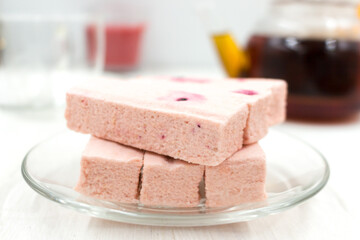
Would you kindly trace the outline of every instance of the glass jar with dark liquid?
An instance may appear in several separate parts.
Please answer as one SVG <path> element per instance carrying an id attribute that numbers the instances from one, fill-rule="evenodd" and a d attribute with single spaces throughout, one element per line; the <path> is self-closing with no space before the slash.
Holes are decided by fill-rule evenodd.
<path id="1" fill-rule="evenodd" d="M 247 48 L 251 63 L 247 75 L 251 77 L 279 78 L 287 81 L 289 93 L 288 100 L 288 117 L 332 119 L 346 117 L 356 114 L 360 107 L 360 23 L 357 17 L 356 6 L 352 1 L 317 1 L 313 0 L 301 1 L 287 1 L 275 1 L 268 16 L 259 23 L 258 28 L 249 40 Z"/>

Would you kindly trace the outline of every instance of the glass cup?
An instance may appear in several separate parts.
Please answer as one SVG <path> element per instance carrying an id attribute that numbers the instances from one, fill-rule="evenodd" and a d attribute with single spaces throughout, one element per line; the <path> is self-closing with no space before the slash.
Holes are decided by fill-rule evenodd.
<path id="1" fill-rule="evenodd" d="M 0 17 L 0 107 L 15 108 L 41 107 L 50 106 L 64 102 L 66 89 L 77 82 L 102 71 L 101 54 L 102 48 L 97 48 L 97 51 L 93 53 L 93 62 L 88 60 L 86 31 L 88 24 L 97 27 L 99 22 L 97 19 L 81 15 L 63 16 L 27 15 L 4 15 Z M 98 44 L 102 43 L 100 38 Z"/>

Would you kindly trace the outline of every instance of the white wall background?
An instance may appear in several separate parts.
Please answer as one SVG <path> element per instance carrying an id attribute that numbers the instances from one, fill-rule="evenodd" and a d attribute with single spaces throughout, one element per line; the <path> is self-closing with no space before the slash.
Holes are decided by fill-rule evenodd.
<path id="1" fill-rule="evenodd" d="M 195 9 L 195 5 L 200 1 L 190 0 L 119 0 L 115 2 L 136 3 L 146 5 L 149 18 L 148 23 L 149 26 L 146 33 L 143 49 L 143 54 L 142 65 L 146 67 L 173 68 L 183 67 L 200 68 L 209 68 L 217 66 L 218 62 L 216 55 L 209 37 L 200 20 Z M 252 28 L 257 20 L 264 14 L 269 4 L 270 0 L 254 0 L 250 1 L 232 0 L 213 0 L 221 17 L 237 39 L 239 43 L 244 43 L 248 38 Z M 18 13 L 57 14 L 81 13 L 86 11 L 93 6 L 100 6 L 110 1 L 92 0 L 64 0 L 60 1 L 52 0 L 0 0 L 0 14 Z"/>

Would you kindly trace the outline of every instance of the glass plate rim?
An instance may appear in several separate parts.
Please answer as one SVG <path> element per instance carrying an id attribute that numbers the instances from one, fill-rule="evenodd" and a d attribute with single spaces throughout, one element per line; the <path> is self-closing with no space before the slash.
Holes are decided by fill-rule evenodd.
<path id="1" fill-rule="evenodd" d="M 79 202 L 71 199 L 59 193 L 53 192 L 46 187 L 42 185 L 42 182 L 32 177 L 27 168 L 27 161 L 30 153 L 40 145 L 57 136 L 66 132 L 60 131 L 39 142 L 29 149 L 24 158 L 21 165 L 21 172 L 24 179 L 29 186 L 36 192 L 47 199 L 57 203 L 64 207 L 95 217 L 120 222 L 135 224 L 154 226 L 176 226 L 180 227 L 203 226 L 208 226 L 225 224 L 248 221 L 261 217 L 275 214 L 296 206 L 302 203 L 315 195 L 325 187 L 330 177 L 330 167 L 324 155 L 316 148 L 304 140 L 290 133 L 277 129 L 270 130 L 285 135 L 298 141 L 305 145 L 315 152 L 320 158 L 324 164 L 324 173 L 321 179 L 318 180 L 301 194 L 286 202 L 282 202 L 262 207 L 252 209 L 227 212 L 204 213 L 197 215 L 168 215 L 157 213 L 140 213 L 127 212 L 126 210 L 114 209 L 92 205 L 87 203 Z M 177 223 L 165 222 L 170 219 L 178 221 Z M 235 208 L 238 206 L 234 206 L 223 209 L 230 209 Z M 201 222 L 195 222 L 187 222 L 191 220 L 197 220 Z M 219 217 L 214 221 L 213 217 Z"/>

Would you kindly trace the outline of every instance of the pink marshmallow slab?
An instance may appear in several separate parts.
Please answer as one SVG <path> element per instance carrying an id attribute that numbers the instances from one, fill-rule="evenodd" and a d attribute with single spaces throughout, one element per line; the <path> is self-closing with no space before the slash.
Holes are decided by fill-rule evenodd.
<path id="1" fill-rule="evenodd" d="M 203 177 L 204 170 L 204 166 L 188 163 L 180 160 L 176 160 L 160 155 L 154 153 L 146 152 L 144 158 L 144 162 L 140 198 L 140 202 L 145 205 L 156 206 L 183 207 L 193 207 L 198 205 L 200 200 L 199 185 Z"/>
<path id="2" fill-rule="evenodd" d="M 138 188 L 140 172 L 143 162 L 144 152 L 130 147 L 123 146 L 119 144 L 94 137 L 91 137 L 83 153 L 81 163 L 81 171 L 80 178 L 75 190 L 85 195 L 107 200 L 125 203 L 137 203 L 139 198 L 138 193 Z"/>
<path id="3" fill-rule="evenodd" d="M 205 83 L 208 85 L 212 85 L 213 88 L 220 89 L 224 92 L 231 92 L 240 94 L 243 98 L 244 101 L 248 103 L 249 113 L 246 126 L 244 130 L 244 144 L 249 144 L 257 142 L 267 134 L 268 127 L 281 123 L 285 120 L 286 116 L 287 83 L 283 80 L 275 79 L 247 78 L 212 79 L 190 78 L 172 78 L 160 77 L 160 79 L 185 84 L 198 86 Z"/>
<path id="4" fill-rule="evenodd" d="M 243 203 L 261 201 L 266 199 L 265 186 L 266 170 L 265 155 L 258 143 L 246 146 L 224 162 L 217 166 L 206 166 L 205 171 L 205 182 L 206 202 L 206 206 L 211 207 L 224 207 L 237 205 Z"/>
<path id="5" fill-rule="evenodd" d="M 265 136 L 269 125 L 268 114 L 275 92 L 271 90 L 258 90 L 255 86 L 250 92 L 241 81 L 224 81 L 220 84 L 212 80 L 171 78 L 173 79 L 147 79 L 126 81 L 122 80 L 101 80 L 87 83 L 69 91 L 67 95 L 67 101 L 66 118 L 68 127 L 74 130 L 142 149 L 184 160 L 188 162 L 214 166 L 219 164 L 242 147 L 243 143 L 248 144 L 255 142 Z"/>
<path id="6" fill-rule="evenodd" d="M 285 121 L 286 115 L 286 110 L 287 88 L 287 84 L 285 81 L 273 79 L 249 79 L 247 80 L 240 80 L 243 84 L 244 88 L 255 89 L 260 92 L 264 92 L 269 91 L 272 93 L 268 104 L 267 111 L 267 117 L 269 126 L 275 125 Z"/>
<path id="7" fill-rule="evenodd" d="M 268 95 L 268 98 L 266 100 L 266 118 L 269 126 L 275 125 L 280 123 L 284 121 L 286 117 L 286 108 L 287 88 L 287 84 L 285 81 L 276 79 L 238 78 L 230 78 L 225 80 L 223 79 L 213 79 L 212 82 L 217 85 L 226 91 L 230 91 L 231 89 L 238 88 L 239 92 L 243 92 L 249 94 L 257 93 L 260 95 Z M 223 84 L 224 81 L 228 81 L 226 85 Z M 264 115 L 264 111 L 262 114 Z"/>

